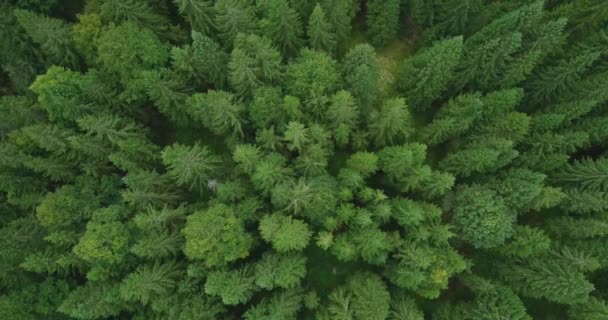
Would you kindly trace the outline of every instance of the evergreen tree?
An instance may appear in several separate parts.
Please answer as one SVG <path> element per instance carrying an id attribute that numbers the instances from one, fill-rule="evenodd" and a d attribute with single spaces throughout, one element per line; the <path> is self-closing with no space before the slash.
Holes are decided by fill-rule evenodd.
<path id="1" fill-rule="evenodd" d="M 175 144 L 162 150 L 162 161 L 167 167 L 168 173 L 176 182 L 179 185 L 185 186 L 191 189 L 202 191 L 206 188 L 209 182 L 213 177 L 212 173 L 219 167 L 220 160 L 217 156 L 213 155 L 207 147 L 203 146 L 195 145 L 191 147 L 185 146 L 179 144 Z"/>
<path id="2" fill-rule="evenodd" d="M 367 1 L 367 26 L 368 36 L 374 45 L 379 46 L 385 46 L 392 40 L 396 38 L 399 30 L 399 11 L 400 1 L 396 0 L 381 1 L 373 0 Z"/>
<path id="3" fill-rule="evenodd" d="M 255 35 L 244 36 L 242 34 L 237 36 L 228 66 L 230 83 L 240 96 L 249 95 L 257 88 L 265 84 L 270 84 L 280 78 L 281 74 L 281 58 L 279 52 L 272 47 L 269 40 Z"/>
<path id="4" fill-rule="evenodd" d="M 289 6 L 287 0 L 270 0 L 267 6 L 267 10 L 265 18 L 261 22 L 264 32 L 280 49 L 284 56 L 290 56 L 296 53 L 302 44 L 303 40 L 303 29 L 301 20 L 297 12 Z"/>
<path id="5" fill-rule="evenodd" d="M 405 99 L 401 98 L 394 98 L 385 101 L 380 110 L 370 115 L 370 131 L 374 138 L 375 143 L 379 146 L 390 145 L 404 141 L 405 138 L 409 137 L 411 130 L 411 117 Z"/>
<path id="6" fill-rule="evenodd" d="M 338 48 L 342 48 L 347 39 L 351 35 L 352 25 L 352 21 L 355 16 L 356 11 L 354 2 L 351 0 L 323 0 L 319 2 L 323 10 L 327 15 L 329 22 L 333 25 L 333 29 L 335 30 Z"/>
<path id="7" fill-rule="evenodd" d="M 515 214 L 505 205 L 504 200 L 493 191 L 485 190 L 480 186 L 471 186 L 458 191 L 456 198 L 456 206 L 454 210 L 454 223 L 459 230 L 463 239 L 469 242 L 476 248 L 491 248 L 503 244 L 506 240 L 512 236 L 515 219 Z"/>
<path id="8" fill-rule="evenodd" d="M 544 298 L 550 301 L 566 304 L 575 304 L 587 301 L 590 293 L 594 287 L 576 267 L 566 262 L 557 261 L 546 257 L 540 257 L 523 261 L 515 261 L 507 265 L 499 267 L 500 277 L 506 281 L 515 291 L 520 293 L 525 296 L 536 298 Z"/>
<path id="9" fill-rule="evenodd" d="M 343 60 L 342 69 L 344 78 L 348 85 L 350 90 L 356 98 L 361 112 L 362 117 L 370 112 L 375 105 L 379 92 L 379 86 L 380 70 L 377 57 L 374 49 L 371 45 L 365 44 L 361 44 L 355 46 L 349 50 Z"/>
<path id="10" fill-rule="evenodd" d="M 237 36 L 240 33 L 246 34 L 255 33 L 258 28 L 258 23 L 255 17 L 254 9 L 248 2 L 240 0 L 220 0 L 214 3 L 215 15 L 214 23 L 225 48 L 232 49 Z"/>
<path id="11" fill-rule="evenodd" d="M 308 21 L 307 34 L 310 46 L 314 49 L 321 50 L 331 53 L 335 52 L 337 43 L 335 35 L 331 24 L 327 20 L 322 7 L 318 3 L 312 12 Z"/>
<path id="12" fill-rule="evenodd" d="M 184 15 L 186 19 L 194 31 L 203 33 L 208 35 L 214 30 L 214 21 L 213 23 L 214 10 L 212 2 L 205 0 L 173 0 L 178 7 L 180 14 Z"/>
<path id="13" fill-rule="evenodd" d="M 188 217 L 185 228 L 183 230 L 186 241 L 184 249 L 184 253 L 191 259 L 202 259 L 207 266 L 221 266 L 240 258 L 244 258 L 248 256 L 250 248 L 252 244 L 252 238 L 244 229 L 243 222 L 236 215 L 232 207 L 219 204 L 211 207 L 204 211 L 198 211 Z"/>
<path id="14" fill-rule="evenodd" d="M 400 67 L 397 79 L 397 85 L 399 89 L 408 99 L 414 108 L 419 109 L 428 109 L 433 101 L 439 99 L 455 76 L 455 70 L 461 60 L 463 47 L 463 37 L 456 37 L 451 39 L 441 41 L 437 43 L 430 48 L 404 61 Z"/>
<path id="15" fill-rule="evenodd" d="M 33 42 L 40 46 L 47 58 L 49 65 L 61 65 L 74 68 L 79 66 L 79 58 L 74 49 L 73 39 L 70 26 L 61 20 L 37 14 L 33 12 L 25 10 L 17 9 L 14 13 L 18 22 Z"/>
<path id="16" fill-rule="evenodd" d="M 286 88 L 288 93 L 301 99 L 309 112 L 316 116 L 320 115 L 326 99 L 326 95 L 331 94 L 337 89 L 340 79 L 335 60 L 325 53 L 303 48 L 299 57 L 287 66 L 286 75 Z"/>
<path id="17" fill-rule="evenodd" d="M 274 214 L 265 216 L 260 222 L 259 228 L 262 238 L 266 241 L 271 243 L 274 249 L 280 252 L 297 251 L 304 249 L 308 244 L 311 234 L 306 223 L 297 219 L 293 219 L 289 216 L 285 216 L 275 212 Z"/>

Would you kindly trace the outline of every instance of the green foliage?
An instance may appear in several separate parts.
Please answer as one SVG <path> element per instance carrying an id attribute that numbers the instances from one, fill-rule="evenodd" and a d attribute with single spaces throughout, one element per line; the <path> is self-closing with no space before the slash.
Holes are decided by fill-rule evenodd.
<path id="1" fill-rule="evenodd" d="M 128 247 L 129 241 L 128 229 L 120 222 L 112 222 L 102 223 L 88 222 L 86 231 L 78 243 L 73 249 L 74 253 L 91 263 L 106 263 L 115 264 L 120 262 L 126 253 Z"/>
<path id="2" fill-rule="evenodd" d="M 433 101 L 439 99 L 455 76 L 455 69 L 460 62 L 462 56 L 463 46 L 463 38 L 460 36 L 438 42 L 428 49 L 404 61 L 399 68 L 397 82 L 397 86 L 415 109 L 428 109 Z"/>
<path id="3" fill-rule="evenodd" d="M 306 257 L 300 254 L 284 254 L 266 253 L 259 262 L 258 261 L 255 267 L 255 281 L 256 285 L 262 288 L 270 290 L 278 287 L 288 289 L 297 287 L 306 273 Z"/>
<path id="4" fill-rule="evenodd" d="M 386 319 L 389 313 L 390 296 L 381 278 L 375 275 L 367 273 L 359 273 L 351 277 L 345 285 L 334 290 L 329 296 L 329 305 L 327 305 L 326 310 L 331 319 Z"/>
<path id="5" fill-rule="evenodd" d="M 342 67 L 344 78 L 357 101 L 360 109 L 360 118 L 367 118 L 367 115 L 375 104 L 379 94 L 380 69 L 375 50 L 370 44 L 359 44 L 350 49 L 344 58 Z"/>
<path id="6" fill-rule="evenodd" d="M 156 263 L 151 266 L 145 265 L 127 276 L 120 285 L 120 296 L 127 301 L 136 301 L 145 305 L 149 303 L 154 299 L 160 296 L 167 295 L 176 284 L 176 278 L 180 277 L 180 272 L 173 263 L 157 264 Z"/>
<path id="7" fill-rule="evenodd" d="M 600 0 L 406 0 L 256 0 L 97 0 L 75 1 L 8 0 L 0 8 L 0 319 L 266 320 L 409 319 L 460 320 L 605 319 L 608 223 L 607 104 L 608 68 L 608 4 Z"/>
<path id="8" fill-rule="evenodd" d="M 191 96 L 188 102 L 190 106 L 189 112 L 192 116 L 194 120 L 198 121 L 210 130 L 217 135 L 226 135 L 231 134 L 243 136 L 244 114 L 244 107 L 236 98 L 232 93 L 224 91 L 219 91 L 211 90 L 204 94 L 195 94 Z"/>
<path id="9" fill-rule="evenodd" d="M 194 31 L 210 34 L 214 28 L 213 15 L 214 14 L 212 1 L 202 0 L 174 0 L 174 2 L 178 7 L 179 12 L 184 16 Z"/>
<path id="10" fill-rule="evenodd" d="M 303 29 L 301 21 L 299 16 L 295 10 L 291 8 L 287 0 L 268 0 L 265 17 L 261 22 L 263 31 L 280 49 L 284 56 L 292 55 L 298 51 L 302 43 Z"/>
<path id="11" fill-rule="evenodd" d="M 502 244 L 512 236 L 515 219 L 515 214 L 509 210 L 505 203 L 504 199 L 492 191 L 485 189 L 481 186 L 471 186 L 459 190 L 456 199 L 456 206 L 453 219 L 455 225 L 459 230 L 462 238 L 477 248 L 490 248 L 498 246 Z"/>
<path id="12" fill-rule="evenodd" d="M 251 299 L 255 288 L 254 279 L 251 268 L 246 267 L 242 269 L 230 271 L 214 271 L 209 274 L 205 283 L 204 288 L 205 293 L 209 295 L 221 297 L 223 303 L 227 305 L 234 305 L 244 303 Z"/>
<path id="13" fill-rule="evenodd" d="M 30 39 L 40 47 L 48 60 L 48 65 L 60 65 L 68 67 L 77 67 L 79 63 L 79 58 L 74 49 L 73 39 L 70 26 L 65 21 L 37 14 L 28 10 L 16 9 L 14 14 L 18 22 Z"/>
<path id="14" fill-rule="evenodd" d="M 325 13 L 320 5 L 317 4 L 311 14 L 308 22 L 307 33 L 309 40 L 310 47 L 317 50 L 323 50 L 330 53 L 334 52 L 336 49 L 337 42 L 335 33 L 331 24 L 327 20 Z"/>
<path id="15" fill-rule="evenodd" d="M 550 301 L 569 305 L 572 304 L 582 303 L 588 300 L 589 294 L 594 288 L 593 284 L 589 282 L 581 271 L 577 270 L 577 267 L 565 261 L 558 261 L 544 257 L 534 258 L 523 261 L 515 261 L 499 268 L 500 275 L 515 291 L 520 293 L 525 296 L 535 298 L 544 298 Z"/>
<path id="16" fill-rule="evenodd" d="M 202 191 L 207 187 L 209 182 L 213 177 L 212 173 L 219 168 L 220 160 L 217 156 L 213 155 L 209 149 L 205 146 L 195 145 L 190 147 L 177 144 L 164 148 L 161 154 L 163 162 L 168 170 L 168 174 L 175 180 L 178 185 L 187 187 L 191 189 Z"/>
<path id="17" fill-rule="evenodd" d="M 294 219 L 290 216 L 285 216 L 275 212 L 274 214 L 265 216 L 260 222 L 259 229 L 262 238 L 266 241 L 272 244 L 273 248 L 280 252 L 299 251 L 305 248 L 308 244 L 311 237 L 311 234 L 306 223 L 298 219 Z"/>
<path id="18" fill-rule="evenodd" d="M 373 112 L 370 116 L 370 131 L 374 137 L 374 141 L 378 146 L 391 145 L 404 141 L 410 134 L 412 128 L 410 112 L 404 98 L 391 98 L 393 99 L 386 100 L 378 111 Z"/>
<path id="19" fill-rule="evenodd" d="M 186 241 L 184 249 L 184 253 L 191 259 L 201 259 L 209 266 L 221 266 L 240 258 L 246 258 L 249 254 L 249 250 L 252 244 L 252 238 L 245 230 L 242 220 L 238 218 L 232 208 L 222 204 L 218 204 L 211 207 L 204 211 L 199 211 L 187 217 L 187 222 L 183 230 Z"/>
<path id="20" fill-rule="evenodd" d="M 325 53 L 303 48 L 298 58 L 287 66 L 286 75 L 286 88 L 289 94 L 293 95 L 301 99 L 308 108 L 317 115 L 320 112 L 316 111 L 322 107 L 317 100 L 324 95 L 333 93 L 338 85 L 340 78 L 337 69 L 336 63 L 330 56 Z"/>
<path id="21" fill-rule="evenodd" d="M 214 3 L 215 15 L 215 25 L 219 33 L 218 35 L 227 49 L 232 49 L 236 38 L 239 33 L 246 34 L 255 32 L 258 28 L 258 23 L 255 17 L 253 8 L 248 2 L 240 0 L 220 0 Z"/>
<path id="22" fill-rule="evenodd" d="M 255 35 L 244 36 L 239 34 L 236 38 L 234 48 L 232 52 L 228 66 L 230 83 L 239 95 L 248 95 L 263 84 L 270 84 L 281 76 L 281 55 L 271 45 L 270 41 L 266 38 Z"/>
<path id="23" fill-rule="evenodd" d="M 563 171 L 555 176 L 558 181 L 562 183 L 578 185 L 585 189 L 593 191 L 606 190 L 608 187 L 608 161 L 603 158 L 595 160 L 587 158 L 579 161 L 576 161 L 564 168 Z"/>
<path id="24" fill-rule="evenodd" d="M 399 12 L 400 0 L 394 0 L 381 1 L 375 0 L 369 0 L 367 3 L 367 22 L 366 20 L 368 36 L 375 46 L 385 46 L 396 37 L 399 30 Z"/>

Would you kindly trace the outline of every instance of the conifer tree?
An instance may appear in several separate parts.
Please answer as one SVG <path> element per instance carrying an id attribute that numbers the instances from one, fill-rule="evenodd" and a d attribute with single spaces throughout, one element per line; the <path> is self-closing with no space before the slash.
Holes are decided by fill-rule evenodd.
<path id="1" fill-rule="evenodd" d="M 170 25 L 169 20 L 166 16 L 157 12 L 156 7 L 150 3 L 133 0 L 103 0 L 99 6 L 100 15 L 104 21 L 120 24 L 126 22 L 130 22 L 140 27 L 151 31 L 157 36 L 166 39 L 179 38 L 180 35 L 178 31 Z"/>
<path id="2" fill-rule="evenodd" d="M 407 104 L 404 98 L 393 98 L 384 102 L 380 110 L 370 115 L 370 131 L 374 138 L 375 143 L 379 146 L 388 145 L 392 145 L 396 143 L 404 141 L 404 139 L 408 137 L 411 131 L 411 119 Z"/>
<path id="3" fill-rule="evenodd" d="M 454 210 L 454 223 L 459 230 L 463 238 L 477 248 L 491 248 L 503 244 L 506 240 L 512 236 L 515 219 L 515 214 L 505 205 L 504 200 L 493 191 L 485 190 L 480 186 L 471 186 L 458 191 L 456 198 L 456 207 Z"/>
<path id="4" fill-rule="evenodd" d="M 239 0 L 220 0 L 214 3 L 215 17 L 214 21 L 220 37 L 225 48 L 232 49 L 237 36 L 239 33 L 246 34 L 255 33 L 258 28 L 258 23 L 255 17 L 254 9 L 248 2 Z"/>
<path id="5" fill-rule="evenodd" d="M 244 258 L 248 256 L 252 242 L 252 238 L 244 229 L 243 222 L 236 215 L 233 208 L 222 204 L 218 204 L 211 207 L 204 211 L 198 211 L 188 217 L 185 228 L 183 230 L 186 241 L 184 249 L 184 253 L 191 259 L 202 259 L 207 266 L 221 266 L 240 258 Z"/>
<path id="6" fill-rule="evenodd" d="M 353 1 L 349 0 L 323 0 L 319 2 L 321 5 L 328 18 L 328 21 L 332 24 L 335 31 L 338 45 L 338 48 L 342 48 L 344 43 L 351 34 L 352 26 L 352 21 L 355 16 L 356 11 L 354 7 L 355 5 Z"/>
<path id="7" fill-rule="evenodd" d="M 332 59 L 329 55 L 323 52 L 315 51 L 306 48 L 301 51 L 300 56 L 287 66 L 286 75 L 286 89 L 289 94 L 301 99 L 309 112 L 316 116 L 320 116 L 325 103 L 327 99 L 326 95 L 331 94 L 336 90 L 339 84 L 340 78 L 337 68 L 336 61 Z"/>
<path id="8" fill-rule="evenodd" d="M 191 147 L 185 146 L 178 144 L 174 144 L 163 149 L 162 154 L 163 163 L 167 166 L 169 175 L 174 179 L 178 185 L 186 186 L 191 189 L 202 191 L 206 188 L 208 183 L 213 177 L 213 172 L 217 170 L 221 160 L 216 156 L 205 146 L 195 145 Z"/>
<path id="9" fill-rule="evenodd" d="M 396 0 L 379 1 L 375 0 L 371 0 L 367 2 L 367 26 L 368 36 L 374 45 L 379 46 L 385 46 L 396 37 L 399 30 L 399 11 L 400 1 Z"/>
<path id="10" fill-rule="evenodd" d="M 213 15 L 214 17 L 214 10 L 212 2 L 207 0 L 173 0 L 178 7 L 180 14 L 184 15 L 194 31 L 203 33 L 207 35 L 211 34 L 214 28 Z"/>
<path id="11" fill-rule="evenodd" d="M 415 109 L 428 109 L 433 101 L 439 99 L 455 76 L 455 70 L 461 60 L 463 47 L 463 37 L 455 37 L 455 38 L 444 40 L 435 44 L 430 48 L 404 61 L 400 67 L 397 82 L 398 87 Z"/>
<path id="12" fill-rule="evenodd" d="M 361 113 L 362 117 L 370 112 L 375 105 L 379 92 L 379 86 L 380 70 L 377 57 L 374 49 L 371 45 L 365 44 L 359 44 L 349 50 L 343 60 L 342 69 L 345 81 L 347 82 L 350 91 L 356 97 Z"/>
<path id="13" fill-rule="evenodd" d="M 281 74 L 281 58 L 279 52 L 274 49 L 268 39 L 254 35 L 245 36 L 241 34 L 237 36 L 228 66 L 230 83 L 240 96 L 249 95 L 257 88 L 265 84 L 270 84 L 280 78 Z"/>
<path id="14" fill-rule="evenodd" d="M 204 288 L 205 293 L 212 296 L 219 296 L 224 304 L 229 305 L 235 305 L 244 303 L 252 298 L 255 289 L 254 279 L 251 268 L 246 266 L 244 268 L 237 270 L 224 271 L 218 270 L 211 272 L 207 278 Z"/>
<path id="15" fill-rule="evenodd" d="M 328 21 L 322 7 L 318 3 L 312 12 L 308 21 L 307 34 L 310 46 L 314 49 L 321 50 L 331 53 L 335 52 L 337 43 L 336 40 L 332 25 Z"/>
<path id="16" fill-rule="evenodd" d="M 79 57 L 75 51 L 70 26 L 61 20 L 37 14 L 33 12 L 25 10 L 17 9 L 14 13 L 17 20 L 34 43 L 40 46 L 47 58 L 49 65 L 60 65 L 75 68 L 79 67 Z"/>
<path id="17" fill-rule="evenodd" d="M 544 257 L 533 258 L 522 261 L 515 261 L 507 265 L 499 267 L 500 277 L 506 281 L 515 291 L 520 293 L 525 296 L 536 298 L 544 298 L 550 301 L 566 304 L 573 304 L 582 303 L 588 300 L 589 294 L 594 288 L 593 284 L 586 279 L 583 273 L 570 263 Z"/>
<path id="18" fill-rule="evenodd" d="M 270 39 L 279 47 L 284 56 L 290 56 L 296 53 L 303 43 L 303 29 L 301 20 L 297 12 L 289 6 L 288 0 L 269 0 L 267 7 L 265 18 L 261 22 L 264 33 Z"/>
<path id="19" fill-rule="evenodd" d="M 285 216 L 275 212 L 274 214 L 265 216 L 260 222 L 259 228 L 262 238 L 266 241 L 271 243 L 274 249 L 280 252 L 299 251 L 303 249 L 307 246 L 311 236 L 311 233 L 308 229 L 308 225 L 304 222 L 297 219 L 293 219 L 289 216 Z"/>

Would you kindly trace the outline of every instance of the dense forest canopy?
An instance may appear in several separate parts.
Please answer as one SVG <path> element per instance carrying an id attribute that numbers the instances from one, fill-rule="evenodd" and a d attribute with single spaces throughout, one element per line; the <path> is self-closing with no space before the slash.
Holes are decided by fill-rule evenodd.
<path id="1" fill-rule="evenodd" d="M 313 319 L 318 320 L 608 320 L 608 0 L 4 0 L 0 5 L 0 319 L 265 320 Z"/>

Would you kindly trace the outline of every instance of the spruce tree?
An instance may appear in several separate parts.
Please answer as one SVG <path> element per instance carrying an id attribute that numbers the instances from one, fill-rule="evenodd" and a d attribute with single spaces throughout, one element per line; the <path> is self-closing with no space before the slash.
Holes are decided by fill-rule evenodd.
<path id="1" fill-rule="evenodd" d="M 392 40 L 396 38 L 399 31 L 399 11 L 400 1 L 396 0 L 379 1 L 375 0 L 371 0 L 367 2 L 367 22 L 366 20 L 368 36 L 374 45 L 379 46 L 385 46 Z"/>
<path id="2" fill-rule="evenodd" d="M 288 0 L 270 0 L 267 6 L 267 10 L 265 18 L 261 22 L 264 34 L 276 44 L 284 56 L 293 56 L 299 49 L 303 42 L 303 29 L 301 20 L 297 12 L 289 6 Z"/>
<path id="3" fill-rule="evenodd" d="M 335 52 L 337 43 L 333 28 L 327 19 L 322 7 L 318 3 L 312 12 L 308 21 L 307 34 L 310 46 L 314 49 L 319 50 L 323 50 L 331 53 Z"/>
<path id="4" fill-rule="evenodd" d="M 455 70 L 461 60 L 463 47 L 463 37 L 455 37 L 455 38 L 444 40 L 435 44 L 430 48 L 404 61 L 400 67 L 397 79 L 397 85 L 399 89 L 408 99 L 411 103 L 413 108 L 418 109 L 428 109 L 433 101 L 441 98 L 441 96 L 455 76 Z"/>

